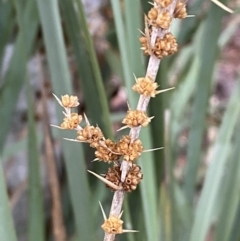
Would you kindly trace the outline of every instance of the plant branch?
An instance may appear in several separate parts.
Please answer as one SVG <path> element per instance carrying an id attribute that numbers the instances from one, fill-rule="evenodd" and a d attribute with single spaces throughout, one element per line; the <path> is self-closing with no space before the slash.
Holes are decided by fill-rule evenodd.
<path id="1" fill-rule="evenodd" d="M 124 196 L 124 192 L 122 191 L 115 191 L 112 202 L 112 204 L 109 217 L 110 216 L 117 216 L 120 214 L 122 207 Z M 154 56 L 156 55 L 151 55 L 149 59 L 146 75 L 151 77 L 153 81 L 155 81 L 160 64 L 161 60 L 156 57 Z M 158 28 L 154 27 L 152 28 L 151 41 L 151 46 L 154 46 L 157 37 L 163 38 L 166 33 L 170 31 L 169 30 L 165 30 Z M 141 94 L 137 105 L 137 110 L 146 111 L 150 100 L 150 97 L 146 97 L 142 95 Z M 123 160 L 121 164 L 121 168 L 122 172 L 121 181 L 124 182 L 124 181 L 129 169 L 129 165 L 127 161 Z M 137 139 L 139 135 L 141 130 L 141 126 L 133 128 L 131 128 L 130 133 L 130 137 L 132 142 L 136 139 Z M 172 0 L 172 3 L 166 8 L 172 16 L 177 2 L 177 0 Z M 115 239 L 115 235 L 113 234 L 109 234 L 105 233 L 104 241 L 114 241 Z M 154 6 L 156 6 L 156 3 L 154 3 Z"/>

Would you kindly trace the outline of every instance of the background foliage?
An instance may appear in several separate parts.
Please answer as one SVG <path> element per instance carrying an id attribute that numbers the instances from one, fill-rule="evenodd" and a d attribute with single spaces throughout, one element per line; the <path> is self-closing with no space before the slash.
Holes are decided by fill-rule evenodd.
<path id="1" fill-rule="evenodd" d="M 54 240 L 50 217 L 52 204 L 47 181 L 52 172 L 45 163 L 51 161 L 46 153 L 46 139 L 50 134 L 55 155 L 61 192 L 61 200 L 64 222 L 67 233 L 67 240 L 81 241 L 102 240 L 103 232 L 100 227 L 103 221 L 97 201 L 101 201 L 107 214 L 110 207 L 112 194 L 103 184 L 87 174 L 87 168 L 102 174 L 108 167 L 100 163 L 92 164 L 93 154 L 86 146 L 61 140 L 65 137 L 74 137 L 74 133 L 47 128 L 51 123 L 58 124 L 63 120 L 61 110 L 51 96 L 51 91 L 60 96 L 67 93 L 80 95 L 81 111 L 86 112 L 92 124 L 99 124 L 106 137 L 118 139 L 120 134 L 115 132 L 126 111 L 126 105 L 115 112 L 111 105 L 113 97 L 125 85 L 128 102 L 133 109 L 136 105 L 138 96 L 130 90 L 134 80 L 132 73 L 139 77 L 144 75 L 147 61 L 141 53 L 137 29 L 143 29 L 143 12 L 147 13 L 150 6 L 145 0 L 116 0 L 106 1 L 102 13 L 108 22 L 104 37 L 102 49 L 98 38 L 91 35 L 89 23 L 94 23 L 94 15 L 87 14 L 87 19 L 81 0 L 37 0 L 5 1 L 1 0 L 0 5 L 0 121 L 0 152 L 2 165 L 0 167 L 0 236 L 2 241 L 28 240 L 33 241 Z M 240 234 L 238 226 L 240 219 L 240 148 L 239 114 L 240 110 L 240 83 L 239 74 L 236 69 L 231 80 L 225 76 L 231 66 L 238 66 L 239 60 L 235 59 L 222 64 L 226 51 L 233 52 L 240 51 L 231 44 L 239 29 L 239 3 L 235 1 L 223 1 L 236 11 L 231 16 L 218 7 L 205 0 L 191 0 L 188 5 L 188 13 L 196 17 L 174 22 L 172 30 L 178 40 L 179 52 L 172 57 L 164 59 L 161 64 L 157 80 L 161 89 L 176 86 L 174 91 L 165 93 L 152 100 L 149 107 L 149 113 L 155 117 L 150 126 L 141 132 L 141 139 L 146 149 L 163 146 L 165 150 L 141 155 L 139 162 L 144 172 L 144 178 L 139 188 L 125 198 L 123 219 L 126 228 L 141 230 L 136 234 L 126 234 L 119 236 L 117 240 L 140 241 L 148 240 L 175 241 L 240 241 Z M 28 167 L 28 173 L 21 182 L 13 185 L 8 180 L 8 168 L 13 158 L 19 158 L 19 153 L 26 153 L 22 157 Z M 24 203 L 27 208 L 27 224 L 18 227 L 15 214 L 14 224 L 11 213 L 17 212 L 18 202 L 24 196 L 28 196 Z M 19 120 L 16 110 L 22 89 L 24 89 L 26 117 Z M 219 92 L 220 80 L 232 86 L 223 99 Z M 38 75 L 34 79 L 28 64 L 34 57 Z M 6 53 L 8 47 L 12 46 L 12 53 L 7 62 Z M 113 78 L 119 79 L 119 86 L 115 87 L 110 83 Z M 48 108 L 43 109 L 45 100 Z M 37 105 L 42 109 L 39 115 Z M 24 122 L 20 129 L 19 121 Z"/>

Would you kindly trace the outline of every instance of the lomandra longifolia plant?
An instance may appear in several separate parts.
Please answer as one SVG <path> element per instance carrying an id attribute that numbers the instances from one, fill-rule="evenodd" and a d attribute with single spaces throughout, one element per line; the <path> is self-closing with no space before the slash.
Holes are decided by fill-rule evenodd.
<path id="1" fill-rule="evenodd" d="M 177 0 L 153 0 L 152 7 L 145 18 L 145 27 L 144 31 L 139 39 L 141 43 L 144 54 L 150 56 L 145 77 L 135 77 L 136 82 L 132 89 L 140 94 L 138 104 L 135 110 L 129 109 L 125 117 L 122 122 L 124 125 L 120 130 L 130 127 L 130 134 L 124 136 L 117 142 L 106 138 L 99 127 L 91 125 L 85 115 L 86 125 L 82 126 L 81 124 L 83 117 L 72 110 L 79 105 L 78 98 L 75 96 L 63 95 L 61 99 L 54 95 L 58 102 L 64 109 L 64 118 L 62 123 L 58 128 L 65 130 L 69 129 L 77 131 L 77 137 L 72 141 L 88 143 L 95 151 L 96 160 L 105 162 L 111 165 L 105 175 L 101 176 L 90 171 L 88 171 L 104 182 L 108 188 L 115 192 L 113 198 L 109 217 L 107 218 L 100 203 L 104 219 L 102 226 L 105 233 L 104 241 L 114 240 L 116 234 L 120 234 L 124 232 L 136 232 L 133 230 L 124 230 L 121 218 L 122 212 L 122 206 L 125 193 L 134 191 L 143 178 L 143 174 L 140 166 L 135 163 L 144 150 L 141 140 L 138 139 L 141 128 L 148 125 L 153 117 L 147 117 L 146 110 L 151 97 L 156 97 L 157 94 L 171 89 L 157 90 L 158 86 L 155 82 L 161 59 L 169 55 L 176 53 L 178 49 L 177 41 L 169 29 L 174 18 L 178 18 L 182 19 L 187 16 L 185 3 Z"/>

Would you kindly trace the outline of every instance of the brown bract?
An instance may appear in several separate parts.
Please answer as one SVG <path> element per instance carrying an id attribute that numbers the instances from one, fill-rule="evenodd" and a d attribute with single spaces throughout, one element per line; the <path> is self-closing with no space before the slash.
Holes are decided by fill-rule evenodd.
<path id="1" fill-rule="evenodd" d="M 144 127 L 148 125 L 151 120 L 151 119 L 147 116 L 145 111 L 135 110 L 129 110 L 127 113 L 126 117 L 123 119 L 122 123 L 127 125 L 127 126 L 131 128 L 134 127 L 140 126 L 140 125 Z"/>
<path id="2" fill-rule="evenodd" d="M 66 117 L 63 119 L 63 123 L 61 124 L 61 128 L 64 129 L 73 129 L 77 128 L 77 126 L 81 123 L 82 119 L 82 116 L 77 114 L 78 113 L 70 113 L 72 114 L 68 117 Z"/>
<path id="3" fill-rule="evenodd" d="M 106 233 L 113 234 L 119 234 L 123 233 L 123 231 L 122 227 L 123 221 L 119 218 L 115 216 L 110 216 L 109 218 L 105 220 L 104 224 L 101 226 Z"/>
<path id="4" fill-rule="evenodd" d="M 88 125 L 83 128 L 83 129 L 78 131 L 77 134 L 78 134 L 77 139 L 80 141 L 90 143 L 90 146 L 94 148 L 98 147 L 99 146 L 99 142 L 104 138 L 103 134 L 100 128 L 98 127 L 96 127 Z"/>
<path id="5" fill-rule="evenodd" d="M 142 142 L 138 139 L 137 139 L 132 142 L 131 143 L 131 139 L 129 135 L 126 135 L 121 138 L 118 143 L 118 153 L 124 154 L 123 155 L 123 157 L 125 161 L 127 161 L 131 162 L 136 160 L 141 154 L 143 150 Z"/>
<path id="6" fill-rule="evenodd" d="M 72 96 L 66 95 L 65 95 L 61 97 L 62 99 L 62 103 L 64 107 L 68 108 L 77 107 L 79 105 L 78 98 L 79 97 L 75 96 L 70 95 Z"/>

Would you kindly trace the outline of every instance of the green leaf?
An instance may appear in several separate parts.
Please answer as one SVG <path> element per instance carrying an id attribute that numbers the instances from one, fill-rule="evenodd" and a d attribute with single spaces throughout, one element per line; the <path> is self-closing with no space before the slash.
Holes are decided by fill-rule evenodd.
<path id="1" fill-rule="evenodd" d="M 63 11 L 68 10 L 68 14 L 65 14 L 65 18 L 67 23 L 67 28 L 69 33 L 70 39 L 73 45 L 77 60 L 79 76 L 81 77 L 82 83 L 84 90 L 84 98 L 87 104 L 87 108 L 89 109 L 90 115 L 97 123 L 103 131 L 109 138 L 113 138 L 109 110 L 108 102 L 104 88 L 102 78 L 93 43 L 92 39 L 89 32 L 88 25 L 81 0 L 75 0 L 78 7 L 78 12 L 74 11 L 74 1 L 62 1 L 64 6 Z M 83 35 L 80 34 L 81 29 L 83 31 Z M 77 14 L 79 15 L 79 21 L 76 15 Z"/>
<path id="2" fill-rule="evenodd" d="M 211 88 L 211 81 L 217 55 L 218 49 L 216 44 L 221 30 L 220 24 L 215 24 L 220 22 L 224 14 L 224 11 L 212 4 L 205 23 L 206 24 L 203 33 L 201 37 L 202 45 L 200 51 L 200 57 L 201 62 L 198 74 L 196 91 L 197 90 L 194 101 L 190 132 L 187 153 L 187 164 L 185 172 L 185 192 L 189 203 L 192 203 L 193 198 L 195 189 L 196 177 L 197 172 L 200 160 L 201 152 L 201 147 L 203 135 L 205 127 L 205 118 L 208 104 L 208 100 Z"/>
<path id="3" fill-rule="evenodd" d="M 28 205 L 29 207 L 28 215 L 29 213 L 28 226 L 28 240 L 42 241 L 45 240 L 44 235 L 44 222 L 43 201 L 43 196 L 41 182 L 41 171 L 39 153 L 38 146 L 38 142 L 36 134 L 36 124 L 34 120 L 34 108 L 33 103 L 34 103 L 32 94 L 32 90 L 30 86 L 29 79 L 27 84 L 28 88 L 28 181 L 29 187 L 28 191 L 29 199 Z"/>
<path id="4" fill-rule="evenodd" d="M 11 59 L 9 67 L 5 77 L 4 82 L 0 89 L 0 118 L 2 122 L 0 129 L 0 150 L 2 150 L 11 124 L 10 120 L 18 99 L 19 93 L 23 84 L 25 76 L 25 71 L 26 65 L 25 61 L 22 61 L 23 56 L 25 55 L 23 47 L 24 40 L 23 38 L 25 34 L 26 44 L 25 42 L 27 58 L 31 52 L 33 45 L 33 41 L 36 34 L 38 23 L 38 17 L 36 5 L 35 1 L 28 1 L 25 7 L 23 18 L 23 27 L 18 35 L 13 55 Z"/>
<path id="5" fill-rule="evenodd" d="M 231 140 L 238 118 L 240 111 L 239 100 L 240 102 L 240 84 L 238 84 L 233 93 L 224 116 L 223 120 L 217 140 L 214 146 L 214 148 L 212 160 L 208 170 L 206 178 L 202 192 L 197 208 L 194 222 L 191 234 L 191 241 L 204 241 L 212 223 L 214 211 L 219 203 L 218 199 L 222 197 L 221 190 L 222 182 L 222 178 L 224 174 L 226 165 L 231 149 Z"/>
<path id="6" fill-rule="evenodd" d="M 88 179 L 87 181 L 86 168 L 81 144 L 64 141 L 62 143 L 69 186 L 77 233 L 79 240 L 94 240 L 93 219 L 90 197 Z M 57 0 L 50 1 L 46 0 L 37 0 L 45 43 L 47 51 L 47 57 L 50 68 L 51 77 L 54 93 L 59 96 L 68 93 L 72 93 L 72 89 L 67 61 L 66 50 L 64 46 L 62 30 Z M 63 117 L 60 108 L 57 108 L 58 118 L 59 123 L 61 122 Z M 67 136 L 68 132 L 61 132 L 60 137 Z M 97 202 L 93 204 L 97 206 Z"/>
<path id="7" fill-rule="evenodd" d="M 215 241 L 221 240 L 222 241 L 226 241 L 230 240 L 230 237 L 237 211 L 240 201 L 239 187 L 240 179 L 240 160 L 239 162 L 240 150 L 239 148 L 240 144 L 240 139 L 239 118 L 238 120 L 238 127 L 235 134 L 235 139 L 234 143 L 235 143 L 233 151 L 232 157 L 229 161 L 225 174 L 226 176 L 222 182 L 223 182 L 221 189 L 221 197 L 219 207 L 219 212 L 220 212 L 217 223 L 216 227 L 215 236 Z"/>

